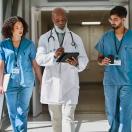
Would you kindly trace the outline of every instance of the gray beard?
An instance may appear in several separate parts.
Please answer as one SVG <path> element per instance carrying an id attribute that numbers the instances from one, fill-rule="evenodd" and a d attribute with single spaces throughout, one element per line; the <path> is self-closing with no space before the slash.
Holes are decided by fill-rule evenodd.
<path id="1" fill-rule="evenodd" d="M 59 33 L 65 33 L 67 28 L 67 23 L 63 29 L 61 29 L 55 25 L 54 26 L 55 30 Z"/>

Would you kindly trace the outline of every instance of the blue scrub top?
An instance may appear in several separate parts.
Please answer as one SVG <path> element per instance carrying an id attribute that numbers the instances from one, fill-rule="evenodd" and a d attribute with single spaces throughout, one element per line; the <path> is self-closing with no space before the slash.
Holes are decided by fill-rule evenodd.
<path id="1" fill-rule="evenodd" d="M 121 61 L 121 66 L 119 66 L 109 65 L 105 66 L 104 77 L 103 84 L 106 85 L 132 85 L 132 30 L 128 30 L 125 34 L 122 41 L 122 45 L 119 52 L 118 56 Z M 117 38 L 115 39 L 113 30 L 109 30 L 111 31 L 106 32 L 97 44 L 96 47 L 95 47 L 98 52 L 102 54 L 106 57 L 108 57 L 108 55 L 112 55 L 116 56 L 115 40 L 116 40 L 117 47 L 120 45 L 121 41 L 120 42 Z"/>
<path id="2" fill-rule="evenodd" d="M 0 42 L 0 60 L 3 60 L 5 64 L 5 72 L 7 73 L 11 73 L 11 78 L 9 82 L 9 90 L 11 86 L 12 87 L 17 87 L 21 86 L 26 87 L 33 87 L 35 78 L 34 75 L 32 65 L 32 61 L 35 59 L 36 55 L 36 48 L 33 42 L 32 41 L 25 38 L 22 38 L 17 57 L 18 57 L 18 62 L 20 70 L 20 74 L 14 74 L 13 71 L 15 60 L 15 56 L 13 48 L 13 46 L 12 42 L 10 38 L 9 38 Z M 16 51 L 19 49 L 15 48 L 15 52 Z"/>

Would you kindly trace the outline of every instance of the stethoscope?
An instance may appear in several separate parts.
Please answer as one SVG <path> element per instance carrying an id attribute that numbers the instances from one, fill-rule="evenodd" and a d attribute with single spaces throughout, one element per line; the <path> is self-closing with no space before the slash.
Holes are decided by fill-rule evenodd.
<path id="1" fill-rule="evenodd" d="M 72 33 L 70 31 L 71 38 L 72 40 L 71 45 L 75 47 L 76 50 L 77 46 L 77 45 L 74 40 L 73 37 Z M 55 38 L 54 38 L 52 30 L 54 29 L 52 29 L 50 33 L 50 36 L 48 38 L 48 44 L 51 38 L 53 39 L 54 42 L 55 40 Z"/>

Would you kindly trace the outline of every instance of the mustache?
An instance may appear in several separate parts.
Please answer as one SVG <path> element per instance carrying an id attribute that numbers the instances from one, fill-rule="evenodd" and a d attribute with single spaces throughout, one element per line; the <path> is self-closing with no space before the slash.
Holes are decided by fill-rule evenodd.
<path id="1" fill-rule="evenodd" d="M 113 29 L 118 29 L 119 27 L 114 24 L 111 25 Z"/>
<path id="2" fill-rule="evenodd" d="M 111 24 L 112 28 L 113 27 L 117 26 L 115 24 Z"/>

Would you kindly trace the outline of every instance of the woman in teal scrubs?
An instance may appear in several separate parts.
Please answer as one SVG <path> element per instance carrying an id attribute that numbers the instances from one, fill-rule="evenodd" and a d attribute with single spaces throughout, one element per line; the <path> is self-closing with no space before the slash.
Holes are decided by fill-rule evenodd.
<path id="1" fill-rule="evenodd" d="M 2 30 L 2 34 L 4 38 L 4 39 L 0 44 L 0 94 L 3 94 L 3 85 L 2 87 L 3 81 L 3 77 L 4 73 L 8 73 L 11 74 L 10 79 L 7 90 L 5 93 L 6 100 L 10 119 L 13 129 L 14 132 L 27 132 L 27 120 L 29 104 L 33 89 L 34 85 L 34 82 L 35 78 L 33 70 L 34 70 L 40 83 L 41 83 L 41 71 L 35 60 L 36 54 L 36 48 L 33 42 L 25 37 L 25 35 L 28 29 L 28 27 L 24 19 L 20 17 L 14 16 L 16 17 L 11 17 L 6 20 L 3 25 Z"/>
<path id="2" fill-rule="evenodd" d="M 101 65 L 105 66 L 104 76 L 104 80 L 103 81 L 104 87 L 105 103 L 107 116 L 109 123 L 110 127 L 109 132 L 131 132 L 131 127 L 132 107 L 132 30 L 127 29 L 124 25 L 125 19 L 127 14 L 127 10 L 124 7 L 120 6 L 116 6 L 111 10 L 110 15 L 109 21 L 113 29 L 105 33 L 99 42 L 97 43 L 96 48 L 99 53 L 98 62 Z"/>

